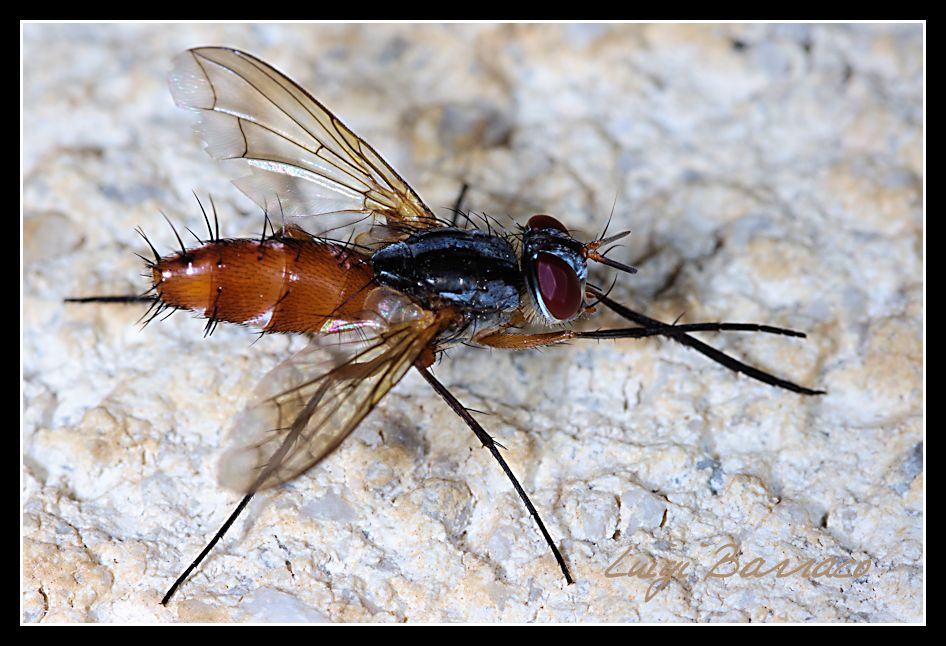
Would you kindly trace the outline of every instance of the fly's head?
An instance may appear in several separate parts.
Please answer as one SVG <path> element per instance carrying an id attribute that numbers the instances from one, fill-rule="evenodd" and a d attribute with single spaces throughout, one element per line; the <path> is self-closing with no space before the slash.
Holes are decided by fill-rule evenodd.
<path id="1" fill-rule="evenodd" d="M 595 261 L 629 273 L 635 273 L 636 269 L 609 259 L 597 249 L 628 235 L 629 231 L 584 244 L 572 237 L 567 228 L 554 217 L 547 215 L 533 215 L 522 231 L 520 261 L 525 280 L 528 305 L 525 311 L 530 318 L 540 319 L 549 325 L 566 323 L 575 319 L 589 307 L 585 302 L 588 261 Z"/>

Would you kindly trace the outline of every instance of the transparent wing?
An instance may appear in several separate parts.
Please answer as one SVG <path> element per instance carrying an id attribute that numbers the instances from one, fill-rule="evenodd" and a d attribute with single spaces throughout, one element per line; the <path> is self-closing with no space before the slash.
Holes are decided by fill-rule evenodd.
<path id="1" fill-rule="evenodd" d="M 307 347 L 269 372 L 257 388 L 254 399 L 231 423 L 229 448 L 222 458 L 218 480 L 224 486 L 247 494 L 286 482 L 307 471 L 336 448 L 410 368 L 414 362 L 431 344 L 440 329 L 435 315 L 405 301 L 401 295 L 385 294 L 378 308 L 388 319 L 370 338 L 338 335 L 320 335 Z"/>
<path id="2" fill-rule="evenodd" d="M 412 228 L 428 228 L 442 225 L 413 190 L 379 154 L 301 87 L 272 67 L 249 54 L 234 49 L 211 47 L 190 50 L 176 57 L 168 81 L 173 98 L 179 106 L 201 111 L 199 130 L 210 156 L 220 160 L 245 160 L 253 174 L 233 182 L 262 208 L 276 212 L 277 207 L 290 216 L 324 216 L 308 227 L 325 231 L 380 216 L 388 226 L 406 225 Z"/>

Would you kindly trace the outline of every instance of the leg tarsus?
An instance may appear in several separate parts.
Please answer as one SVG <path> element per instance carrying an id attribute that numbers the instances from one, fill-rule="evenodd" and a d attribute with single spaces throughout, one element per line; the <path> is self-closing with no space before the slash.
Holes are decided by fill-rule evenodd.
<path id="1" fill-rule="evenodd" d="M 488 433 L 479 424 L 459 401 L 450 393 L 448 389 L 431 374 L 428 369 L 415 366 L 428 383 L 463 420 L 471 429 L 484 446 L 491 452 L 502 468 L 538 526 L 561 569 L 568 584 L 574 583 L 563 557 L 551 537 L 535 508 L 508 465 L 499 452 L 496 444 Z"/>
<path id="2" fill-rule="evenodd" d="M 827 391 L 810 389 L 780 378 L 744 363 L 689 335 L 675 333 L 666 335 L 678 342 L 694 349 L 716 362 L 731 370 L 743 374 L 763 383 L 805 395 L 823 395 Z M 612 300 L 603 294 L 598 294 L 599 302 L 624 318 L 651 330 L 667 328 L 666 324 L 636 312 Z M 759 326 L 758 331 L 785 334 L 794 332 L 768 326 Z M 795 333 L 789 335 L 799 335 L 802 333 Z"/>
<path id="3" fill-rule="evenodd" d="M 452 209 L 452 213 L 451 226 L 456 227 L 459 216 L 462 212 L 462 208 L 465 197 L 469 188 L 469 184 L 464 181 L 458 196 Z"/>
<path id="4" fill-rule="evenodd" d="M 221 540 L 232 524 L 244 509 L 254 494 L 249 492 L 241 501 L 212 539 L 205 547 L 198 556 L 175 581 L 161 600 L 162 605 L 167 606 L 170 600 L 180 586 L 197 567 L 213 548 L 219 540 Z"/>
<path id="5" fill-rule="evenodd" d="M 151 295 L 115 295 L 113 296 L 72 297 L 62 299 L 67 303 L 91 303 L 95 302 L 104 303 L 149 303 L 155 300 L 155 296 Z"/>

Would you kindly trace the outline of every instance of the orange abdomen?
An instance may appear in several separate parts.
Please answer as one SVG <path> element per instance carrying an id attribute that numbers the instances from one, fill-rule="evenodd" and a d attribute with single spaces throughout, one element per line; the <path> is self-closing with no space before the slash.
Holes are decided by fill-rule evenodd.
<path id="1" fill-rule="evenodd" d="M 246 324 L 268 332 L 320 332 L 335 331 L 333 323 L 360 320 L 364 315 L 364 301 L 373 285 L 373 273 L 367 257 L 352 250 L 306 237 L 275 237 L 263 241 L 248 239 L 220 240 L 159 261 L 152 266 L 155 288 L 162 302 L 172 306 L 196 311 L 213 320 Z"/>

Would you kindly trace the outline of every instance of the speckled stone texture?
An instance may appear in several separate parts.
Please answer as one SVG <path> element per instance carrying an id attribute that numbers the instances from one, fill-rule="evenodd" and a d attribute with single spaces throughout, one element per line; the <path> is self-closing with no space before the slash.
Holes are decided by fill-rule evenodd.
<path id="1" fill-rule="evenodd" d="M 896 622 L 923 621 L 923 230 L 922 27 L 917 25 L 516 25 L 24 26 L 22 622 L 206 622 L 699 621 Z M 141 307 L 64 305 L 64 296 L 143 292 L 140 225 L 161 251 L 177 246 L 159 211 L 199 232 L 203 224 L 191 191 L 215 196 L 224 236 L 258 236 L 260 210 L 228 183 L 234 173 L 207 157 L 192 132 L 192 116 L 173 107 L 164 78 L 174 54 L 209 43 L 244 48 L 296 78 L 379 150 L 441 215 L 469 181 L 468 207 L 503 218 L 547 212 L 594 236 L 614 210 L 612 229 L 634 232 L 613 257 L 639 266 L 637 276 L 619 275 L 612 297 L 664 320 L 761 322 L 805 330 L 808 340 L 736 333 L 703 337 L 752 363 L 829 394 L 807 398 L 752 382 L 671 341 L 580 342 L 536 353 L 456 348 L 434 370 L 496 437 L 569 562 L 578 582 L 568 587 L 540 535 L 494 460 L 416 374 L 410 374 L 336 453 L 290 486 L 258 498 L 166 609 L 161 595 L 227 516 L 240 497 L 215 484 L 224 426 L 263 374 L 306 341 L 223 326 L 204 340 L 201 321 L 182 313 L 139 330 Z M 816 565 L 830 558 L 867 563 L 857 577 L 816 576 Z M 729 543 L 739 545 L 740 575 L 707 578 Z M 624 576 L 647 557 L 672 574 L 664 588 L 652 578 Z M 583 327 L 621 326 L 619 318 L 602 312 Z M 611 273 L 595 269 L 598 283 L 610 284 Z"/>

